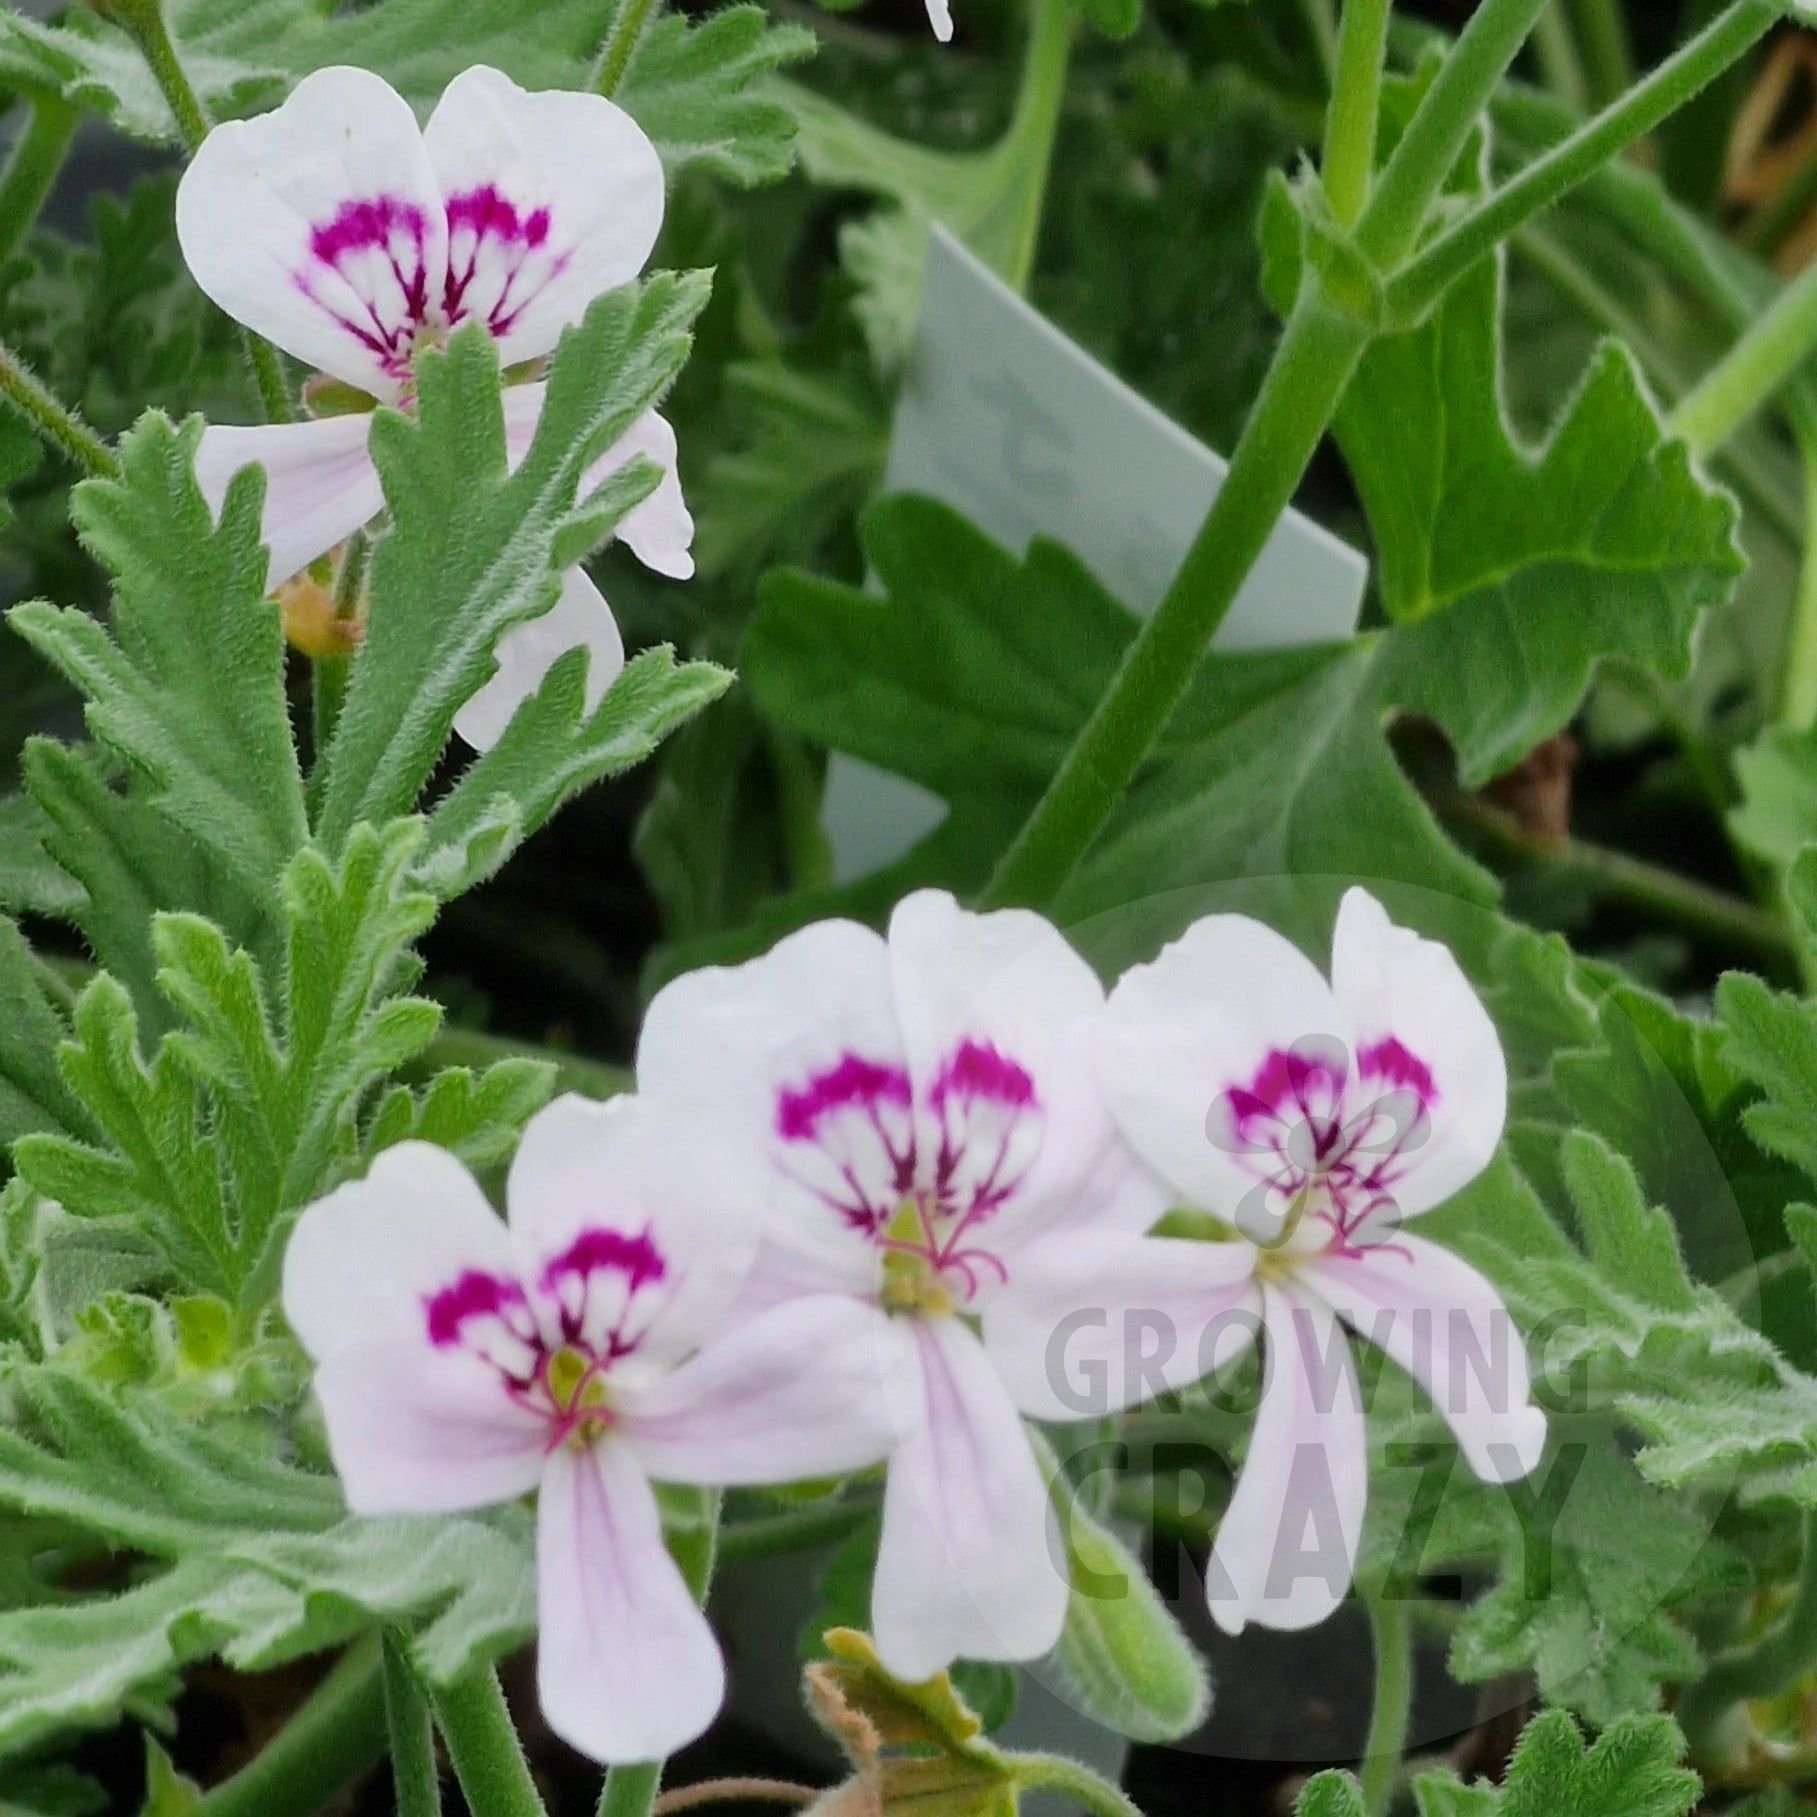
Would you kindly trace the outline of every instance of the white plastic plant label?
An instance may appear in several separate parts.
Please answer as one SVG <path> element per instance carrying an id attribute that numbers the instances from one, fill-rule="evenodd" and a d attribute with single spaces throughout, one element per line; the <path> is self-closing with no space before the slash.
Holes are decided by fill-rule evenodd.
<path id="1" fill-rule="evenodd" d="M 1020 554 L 1038 534 L 1062 540 L 1131 610 L 1146 614 L 1156 606 L 1228 472 L 1228 465 L 1094 360 L 1006 286 L 945 230 L 932 233 L 918 323 L 895 420 L 883 490 L 926 494 L 952 505 L 1001 543 Z M 1284 647 L 1344 637 L 1355 629 L 1368 571 L 1366 558 L 1312 520 L 1290 510 L 1277 527 L 1216 640 L 1220 649 Z M 898 857 L 940 821 L 944 804 L 917 786 L 853 758 L 833 757 L 822 811 L 838 879 L 861 876 Z"/>

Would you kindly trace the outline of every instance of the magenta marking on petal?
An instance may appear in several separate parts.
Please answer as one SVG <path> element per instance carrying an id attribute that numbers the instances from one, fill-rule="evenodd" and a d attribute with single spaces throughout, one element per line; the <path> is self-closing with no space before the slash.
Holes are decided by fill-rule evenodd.
<path id="1" fill-rule="evenodd" d="M 1435 1101 L 1437 1094 L 1430 1068 L 1397 1038 L 1389 1036 L 1361 1050 L 1358 1055 L 1358 1071 L 1361 1078 L 1385 1082 L 1395 1087 L 1413 1090 L 1427 1106 Z"/>
<path id="2" fill-rule="evenodd" d="M 583 1280 L 597 1272 L 615 1272 L 624 1276 L 628 1293 L 667 1278 L 668 1268 L 648 1229 L 633 1236 L 607 1227 L 591 1227 L 582 1231 L 567 1248 L 549 1261 L 545 1267 L 539 1283 L 544 1292 L 556 1293 L 565 1279 Z"/>
<path id="3" fill-rule="evenodd" d="M 776 1130 L 787 1141 L 811 1141 L 817 1137 L 823 1119 L 835 1112 L 856 1107 L 870 1111 L 885 1105 L 905 1110 L 910 1102 L 910 1082 L 905 1069 L 873 1061 L 847 1051 L 834 1066 L 813 1076 L 803 1088 L 782 1090 L 777 1095 Z"/>
<path id="4" fill-rule="evenodd" d="M 516 1280 L 478 1270 L 467 1270 L 448 1285 L 423 1300 L 430 1341 L 440 1348 L 460 1343 L 465 1325 L 472 1319 L 499 1316 L 526 1303 L 522 1288 Z"/>
<path id="5" fill-rule="evenodd" d="M 941 1069 L 930 1090 L 931 1102 L 938 1108 L 950 1097 L 986 1100 L 1017 1111 L 1031 1107 L 1035 1101 L 1034 1079 L 1015 1061 L 1003 1055 L 994 1045 L 964 1040 Z"/>

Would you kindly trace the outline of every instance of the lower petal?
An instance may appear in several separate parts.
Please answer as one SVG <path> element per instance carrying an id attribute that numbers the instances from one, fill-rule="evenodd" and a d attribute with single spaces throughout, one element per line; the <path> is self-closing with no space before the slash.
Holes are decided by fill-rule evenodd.
<path id="1" fill-rule="evenodd" d="M 608 603 L 581 567 L 566 571 L 556 603 L 540 616 L 514 624 L 503 634 L 495 650 L 495 673 L 462 707 L 453 722 L 460 737 L 475 750 L 486 751 L 502 736 L 519 706 L 537 690 L 557 660 L 573 648 L 584 647 L 588 653 L 584 708 L 590 713 L 597 706 L 626 662 L 622 639 Z"/>
<path id="2" fill-rule="evenodd" d="M 1328 1255 L 1302 1265 L 1300 1278 L 1363 1338 L 1378 1347 L 1418 1381 L 1451 1428 L 1468 1462 L 1479 1477 L 1492 1482 L 1518 1481 L 1538 1467 L 1546 1436 L 1545 1414 L 1533 1404 L 1525 1342 L 1496 1289 L 1481 1273 L 1444 1247 L 1401 1230 L 1384 1243 L 1353 1256 Z"/>
<path id="3" fill-rule="evenodd" d="M 554 1733 L 598 1763 L 613 1764 L 660 1760 L 705 1731 L 724 1697 L 724 1664 L 712 1631 L 664 1543 L 658 1507 L 646 1477 L 628 1447 L 610 1440 L 580 1449 L 561 1447 L 548 1457 L 539 1504 L 538 1555 L 539 1614 L 538 1683 L 542 1711 Z"/>
<path id="4" fill-rule="evenodd" d="M 196 480 L 211 509 L 218 513 L 232 477 L 247 465 L 260 464 L 268 476 L 260 536 L 270 552 L 266 586 L 275 587 L 360 529 L 383 509 L 383 491 L 366 446 L 372 419 L 370 414 L 352 414 L 302 422 L 252 427 L 207 426 L 202 435 L 195 460 Z"/>
<path id="5" fill-rule="evenodd" d="M 1263 1290 L 1263 1324 L 1267 1345 L 1264 1389 L 1247 1454 L 1208 1565 L 1208 1594 L 1212 1616 L 1227 1633 L 1238 1634 L 1251 1621 L 1273 1629 L 1300 1630 L 1322 1622 L 1343 1602 L 1353 1575 L 1367 1495 L 1366 1435 L 1359 1390 L 1346 1333 L 1324 1303 L 1267 1286 Z"/>
<path id="6" fill-rule="evenodd" d="M 925 1680 L 958 1658 L 1016 1661 L 1042 1657 L 1059 1639 L 1069 1595 L 1064 1553 L 1048 1491 L 1016 1409 L 975 1336 L 955 1318 L 913 1320 L 919 1387 L 916 1426 L 891 1459 L 873 1594 L 873 1626 L 881 1660 L 894 1675 L 909 1681 Z"/>
<path id="7" fill-rule="evenodd" d="M 887 1411 L 886 1374 L 902 1350 L 892 1321 L 868 1303 L 822 1294 L 776 1307 L 714 1341 L 673 1372 L 619 1398 L 620 1429 L 650 1475 L 660 1481 L 705 1484 L 778 1484 L 844 1474 L 882 1461 L 899 1434 Z"/>
<path id="8" fill-rule="evenodd" d="M 1030 1418 L 1069 1421 L 1105 1415 L 1191 1385 L 1247 1349 L 1257 1330 L 1260 1306 L 1253 1282 L 1256 1255 L 1249 1245 L 1064 1232 L 1044 1239 L 1014 1256 L 1009 1281 L 988 1303 L 982 1323 L 986 1347 L 1016 1406 Z"/>
<path id="9" fill-rule="evenodd" d="M 320 1366 L 313 1383 L 325 1420 L 331 1454 L 350 1508 L 361 1516 L 450 1512 L 514 1499 L 534 1487 L 543 1468 L 547 1422 L 511 1400 L 494 1369 L 463 1351 L 438 1352 L 402 1339 L 341 1350 Z"/>

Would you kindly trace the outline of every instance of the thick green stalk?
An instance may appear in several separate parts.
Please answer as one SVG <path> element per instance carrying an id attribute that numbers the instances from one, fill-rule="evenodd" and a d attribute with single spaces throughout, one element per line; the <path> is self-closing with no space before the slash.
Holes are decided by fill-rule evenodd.
<path id="1" fill-rule="evenodd" d="M 0 398 L 10 405 L 42 440 L 92 476 L 115 477 L 119 471 L 117 458 L 105 442 L 69 407 L 60 402 L 6 345 L 0 342 Z"/>
<path id="2" fill-rule="evenodd" d="M 718 1556 L 723 1563 L 765 1558 L 806 1550 L 843 1537 L 876 1512 L 874 1503 L 839 1501 L 726 1524 L 719 1533 Z"/>
<path id="3" fill-rule="evenodd" d="M 547 1817 L 496 1674 L 490 1666 L 481 1666 L 454 1684 L 430 1692 L 436 1723 L 445 1741 L 454 1772 L 473 1817 Z"/>
<path id="4" fill-rule="evenodd" d="M 1287 326 L 1235 454 L 1226 480 L 1159 607 L 1137 635 L 1112 682 L 983 893 L 986 905 L 1047 905 L 1102 827 L 1185 694 L 1201 659 L 1282 515 L 1330 423 L 1370 336 L 1364 325 L 1325 306 L 1309 283 Z"/>
<path id="5" fill-rule="evenodd" d="M 1707 455 L 1720 448 L 1741 425 L 1803 367 L 1817 346 L 1817 264 L 1812 264 L 1791 281 L 1672 414 L 1668 425 L 1700 454 Z"/>
<path id="6" fill-rule="evenodd" d="M 1777 16 L 1770 0 L 1740 0 L 1605 111 L 1539 157 L 1463 219 L 1437 237 L 1397 272 L 1387 288 L 1391 307 L 1415 315 L 1436 301 L 1454 279 L 1530 220 L 1603 168 L 1629 145 L 1659 125 L 1738 60 L 1765 34 Z"/>
<path id="7" fill-rule="evenodd" d="M 1568 11 L 1575 25 L 1594 102 L 1604 106 L 1620 98 L 1631 87 L 1635 76 L 1632 47 L 1618 0 L 1567 0 Z"/>
<path id="8" fill-rule="evenodd" d="M 391 1756 L 397 1817 L 439 1817 L 441 1804 L 433 1734 L 427 1702 L 414 1672 L 395 1637 L 386 1636 L 383 1655 L 383 1698 Z"/>
<path id="9" fill-rule="evenodd" d="M 622 0 L 601 45 L 590 83 L 594 92 L 608 98 L 613 96 L 627 70 L 653 10 L 654 0 Z"/>
<path id="10" fill-rule="evenodd" d="M 1029 1789 L 1053 1792 L 1071 1799 L 1093 1817 L 1142 1817 L 1139 1808 L 1119 1789 L 1082 1764 L 1062 1756 L 1039 1754 L 1024 1754 L 1011 1757 L 1017 1784 Z"/>
<path id="11" fill-rule="evenodd" d="M 1782 664 L 1781 722 L 1793 731 L 1806 731 L 1817 725 L 1817 436 L 1802 426 L 1797 433 L 1806 490 L 1806 522 L 1811 528 L 1802 552 L 1799 580 L 1794 598 Z"/>
<path id="12" fill-rule="evenodd" d="M 1753 1641 L 1719 1657 L 1702 1678 L 1683 1692 L 1676 1712 L 1692 1748 L 1694 1758 L 1719 1765 L 1731 1750 L 1727 1745 L 1738 1706 L 1751 1699 L 1768 1697 L 1787 1688 L 1817 1667 L 1817 1512 L 1805 1513 L 1800 1574 L 1791 1603 L 1774 1627 Z"/>
<path id="13" fill-rule="evenodd" d="M 1360 1774 L 1367 1817 L 1386 1817 L 1402 1766 L 1411 1711 L 1412 1685 L 1412 1653 L 1409 1614 L 1405 1601 L 1391 1600 L 1383 1592 L 1372 1592 L 1363 1596 L 1373 1639 L 1375 1677 L 1372 1710 Z"/>
<path id="14" fill-rule="evenodd" d="M 1567 19 L 1556 10 L 1547 10 L 1536 23 L 1533 36 L 1534 51 L 1546 83 L 1565 104 L 1579 111 L 1587 111 L 1590 103 L 1590 89 L 1575 36 Z"/>
<path id="15" fill-rule="evenodd" d="M 1323 180 L 1326 197 L 1335 218 L 1346 227 L 1356 222 L 1367 201 L 1373 174 L 1391 0 L 1346 0 L 1342 17 L 1323 159 Z"/>
<path id="16" fill-rule="evenodd" d="M 1382 270 L 1397 266 L 1415 246 L 1433 203 L 1451 174 L 1471 132 L 1549 0 L 1482 0 L 1444 59 L 1382 173 L 1355 235 L 1360 249 Z"/>
<path id="17" fill-rule="evenodd" d="M 609 1770 L 597 1806 L 596 1817 L 650 1817 L 666 1763 L 661 1761 L 615 1766 Z M 695 1599 L 704 1605 L 718 1554 L 719 1506 L 716 1498 L 707 1517 L 699 1527 L 670 1534 L 669 1546 Z"/>
<path id="18" fill-rule="evenodd" d="M 0 263 L 13 257 L 36 219 L 60 170 L 80 116 L 79 111 L 56 95 L 40 94 L 30 101 L 31 116 L 0 176 Z"/>
<path id="19" fill-rule="evenodd" d="M 195 1809 L 195 1817 L 312 1817 L 374 1765 L 384 1752 L 386 1731 L 378 1637 L 370 1636 L 351 1646 L 273 1740 L 243 1769 L 205 1794 Z"/>

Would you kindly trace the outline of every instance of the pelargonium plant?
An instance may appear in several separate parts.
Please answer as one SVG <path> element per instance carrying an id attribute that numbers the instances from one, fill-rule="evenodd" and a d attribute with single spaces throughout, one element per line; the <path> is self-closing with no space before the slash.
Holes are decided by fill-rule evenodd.
<path id="1" fill-rule="evenodd" d="M 1817 1794 L 1817 455 L 1817 11 L 1805 0 L 964 0 L 959 9 L 633 0 L 98 0 L 0 13 L 0 395 L 7 599 L 0 826 L 0 1812 L 639 1817 L 766 1805 L 837 1817 L 1014 1817 L 1015 1812 L 1789 1817 Z M 1147 406 L 1229 459 L 1195 532 L 1165 544 L 1183 468 L 1129 469 L 1131 446 L 1170 447 Z M 1117 532 L 1175 569 L 1156 599 L 1117 596 L 1094 494 L 1155 499 Z M 1369 569 L 1359 630 L 1322 595 L 1342 541 Z M 1078 384 L 1029 388 L 986 314 Z M 938 400 L 1009 411 L 1000 454 Z"/>

